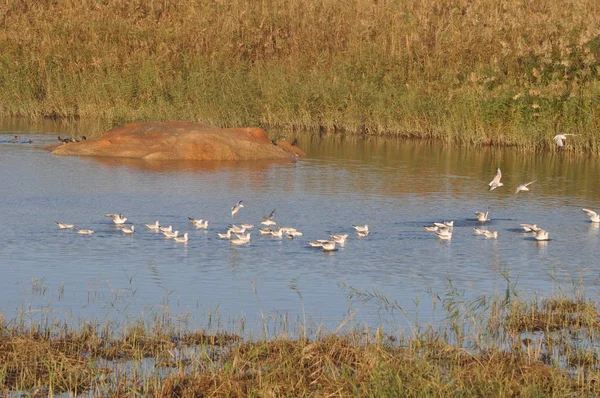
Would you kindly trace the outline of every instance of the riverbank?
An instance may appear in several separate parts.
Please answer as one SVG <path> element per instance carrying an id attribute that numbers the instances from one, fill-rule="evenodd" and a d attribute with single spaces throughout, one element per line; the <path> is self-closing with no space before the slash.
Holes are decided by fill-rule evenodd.
<path id="1" fill-rule="evenodd" d="M 480 0 L 474 3 L 414 1 L 395 3 L 360 0 L 354 4 L 273 0 L 261 3 L 242 1 L 204 4 L 191 1 L 85 3 L 76 8 L 66 1 L 33 4 L 13 2 L 0 6 L 3 21 L 0 33 L 3 54 L 0 60 L 0 114 L 7 116 L 101 119 L 106 121 L 106 130 L 130 121 L 153 120 L 200 121 L 222 127 L 257 126 L 269 129 L 295 129 L 433 139 L 456 144 L 514 146 L 528 150 L 548 150 L 554 147 L 552 137 L 558 133 L 582 134 L 568 143 L 567 151 L 598 153 L 598 106 L 600 51 L 600 10 L 593 0 L 577 0 L 567 7 L 557 0 L 538 4 L 499 4 L 491 0 Z"/>
<path id="2" fill-rule="evenodd" d="M 380 328 L 348 327 L 350 318 L 342 322 L 336 331 L 313 330 L 310 337 L 302 327 L 295 333 L 284 332 L 272 339 L 246 339 L 224 331 L 187 330 L 166 314 L 158 315 L 121 325 L 118 333 L 112 323 L 83 322 L 73 324 L 45 319 L 35 321 L 25 312 L 11 322 L 0 318 L 0 390 L 7 393 L 20 391 L 34 396 L 51 395 L 66 392 L 73 394 L 90 393 L 95 396 L 298 396 L 458 396 L 596 396 L 600 391 L 597 353 L 600 309 L 597 303 L 579 294 L 556 294 L 551 297 L 522 300 L 508 287 L 506 297 L 481 297 L 468 303 L 452 292 L 439 299 L 446 315 L 445 320 L 436 325 L 413 325 L 410 330 L 385 333 Z"/>

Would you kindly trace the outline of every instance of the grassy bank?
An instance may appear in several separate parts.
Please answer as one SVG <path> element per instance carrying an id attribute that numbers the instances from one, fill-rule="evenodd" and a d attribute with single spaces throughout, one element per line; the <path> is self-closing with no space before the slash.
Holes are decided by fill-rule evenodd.
<path id="1" fill-rule="evenodd" d="M 580 294 L 568 295 L 559 294 L 543 299 L 522 300 L 510 290 L 504 299 L 481 297 L 469 303 L 452 294 L 442 300 L 447 319 L 438 325 L 413 325 L 409 330 L 387 334 L 378 329 L 340 327 L 336 332 L 318 332 L 311 338 L 295 338 L 285 334 L 269 339 L 246 339 L 224 332 L 209 333 L 202 330 L 187 330 L 174 324 L 168 316 L 157 316 L 151 320 L 131 321 L 115 333 L 113 325 L 88 322 L 75 325 L 64 322 L 41 321 L 31 322 L 25 314 L 12 321 L 0 320 L 0 391 L 6 393 L 18 391 L 38 397 L 66 392 L 76 395 L 88 392 L 95 396 L 274 396 L 405 397 L 430 396 L 441 397 L 474 396 L 512 397 L 519 396 L 596 396 L 600 393 L 598 361 L 600 306 Z"/>
<path id="2" fill-rule="evenodd" d="M 0 114 L 33 117 L 98 118 L 110 125 L 136 120 L 196 120 L 223 126 L 258 125 L 274 128 L 322 129 L 347 133 L 385 134 L 481 145 L 513 145 L 528 149 L 547 149 L 552 146 L 551 137 L 558 132 L 583 134 L 570 143 L 570 150 L 598 152 L 600 36 L 600 6 L 595 0 L 575 0 L 567 7 L 559 0 L 541 2 L 478 0 L 470 3 L 458 0 L 358 1 L 242 0 L 203 2 L 190 0 L 81 2 L 67 0 L 28 2 L 9 0 L 0 5 Z"/>

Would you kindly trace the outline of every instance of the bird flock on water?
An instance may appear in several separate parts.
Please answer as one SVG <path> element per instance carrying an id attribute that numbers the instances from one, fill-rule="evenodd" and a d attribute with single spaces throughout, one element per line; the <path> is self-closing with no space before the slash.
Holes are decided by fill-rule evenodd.
<path id="1" fill-rule="evenodd" d="M 273 220 L 277 211 L 273 210 L 269 216 L 263 216 L 261 223 L 262 227 L 257 230 L 260 235 L 279 239 L 284 238 L 292 239 L 303 235 L 303 233 L 292 227 L 274 227 L 278 224 Z M 216 232 L 219 238 L 229 240 L 232 245 L 245 245 L 250 243 L 251 235 L 254 228 L 253 224 L 242 224 L 238 225 L 230 224 L 225 232 Z M 337 245 L 343 246 L 350 234 L 329 234 L 330 239 L 320 239 L 307 242 L 308 246 L 320 248 L 324 251 L 335 251 Z M 158 220 L 154 223 L 144 224 L 149 230 L 162 233 L 165 237 L 179 243 L 187 243 L 189 239 L 188 231 L 179 236 L 179 230 L 173 230 L 173 226 L 162 226 Z M 435 233 L 440 240 L 452 240 L 454 221 L 443 221 L 424 226 L 426 231 Z M 135 226 L 126 224 L 127 218 L 119 213 L 110 213 L 105 216 L 111 218 L 114 225 L 118 226 L 123 234 L 130 235 L 135 233 Z M 533 233 L 537 241 L 549 241 L 549 232 L 535 224 L 523 224 L 519 225 L 524 231 Z M 490 192 L 503 186 L 501 169 L 498 168 L 494 177 L 488 184 Z M 75 229 L 80 235 L 93 235 L 95 230 L 75 228 L 73 224 L 63 223 L 55 221 L 60 229 Z M 492 231 L 474 226 L 474 235 L 482 235 L 488 239 L 498 239 L 498 231 Z M 366 238 L 369 234 L 369 226 L 365 225 L 352 225 L 358 238 Z M 188 218 L 192 225 L 197 229 L 208 230 L 209 220 Z M 558 134 L 552 137 L 558 148 L 563 147 L 568 136 L 577 136 L 581 134 Z M 477 221 L 483 224 L 491 221 L 488 208 L 486 212 L 476 211 Z M 581 210 L 588 215 L 592 223 L 600 223 L 600 214 L 592 210 L 585 208 Z M 516 195 L 521 192 L 530 191 L 529 187 L 537 181 L 533 180 L 518 185 L 514 193 Z M 235 217 L 245 206 L 241 200 L 231 207 L 231 217 Z M 73 138 L 62 139 L 58 137 L 58 142 L 76 142 Z M 19 142 L 21 136 L 15 136 L 10 142 Z M 87 138 L 81 137 L 82 141 Z"/>
<path id="2" fill-rule="evenodd" d="M 257 229 L 259 235 L 279 239 L 285 238 L 292 239 L 303 236 L 302 232 L 293 227 L 276 227 L 277 223 L 274 219 L 277 210 L 273 210 L 268 216 L 262 216 L 261 227 Z M 230 223 L 225 231 L 216 233 L 218 238 L 228 240 L 233 246 L 246 245 L 250 243 L 254 225 L 244 223 L 237 225 Z M 143 224 L 148 230 L 160 233 L 167 239 L 172 239 L 176 242 L 186 244 L 189 240 L 189 231 L 180 235 L 180 229 L 174 229 L 172 225 L 161 225 L 159 221 Z M 344 246 L 349 234 L 338 234 L 330 233 L 328 239 L 320 239 L 306 242 L 309 247 L 319 248 L 326 252 L 336 251 L 338 246 Z M 119 228 L 122 234 L 131 235 L 136 232 L 135 225 L 127 223 L 127 218 L 121 213 L 110 213 L 105 216 L 111 219 L 113 224 Z M 81 235 L 93 235 L 96 231 L 89 229 L 77 228 L 72 224 L 55 221 L 59 229 L 72 229 Z M 209 220 L 188 217 L 189 222 L 197 230 L 209 230 Z M 365 225 L 352 225 L 357 237 L 364 238 L 369 235 L 369 226 Z M 231 217 L 234 218 L 244 206 L 243 201 L 239 200 L 231 209 Z"/>
<path id="3" fill-rule="evenodd" d="M 424 226 L 425 230 L 429 232 L 435 232 L 437 237 L 443 240 L 452 240 L 454 221 L 444 221 L 442 222 L 435 222 L 431 225 Z M 526 224 L 524 223 L 519 225 L 524 231 L 533 233 L 536 240 L 541 241 L 549 241 L 549 232 L 541 228 L 534 224 Z M 488 184 L 490 192 L 505 185 L 501 181 L 502 173 L 499 167 L 496 173 L 492 180 Z M 498 239 L 498 231 L 492 231 L 477 227 L 473 228 L 475 235 L 482 235 L 489 239 Z M 592 223 L 600 223 L 600 214 L 592 210 L 585 208 L 581 210 L 588 215 Z M 486 212 L 476 211 L 477 222 L 484 223 L 491 221 L 489 217 L 489 208 Z M 535 182 L 535 180 L 518 185 L 515 191 L 515 195 L 522 191 L 529 191 L 529 186 Z M 561 136 L 568 135 L 574 135 L 572 134 L 564 134 Z"/>

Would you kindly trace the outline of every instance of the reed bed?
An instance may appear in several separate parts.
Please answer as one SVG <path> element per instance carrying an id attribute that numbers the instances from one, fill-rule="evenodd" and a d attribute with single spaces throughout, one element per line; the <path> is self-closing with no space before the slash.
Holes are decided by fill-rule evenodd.
<path id="1" fill-rule="evenodd" d="M 287 332 L 267 339 L 243 337 L 224 331 L 210 332 L 177 326 L 167 314 L 156 315 L 151 319 L 132 320 L 116 329 L 112 323 L 53 321 L 44 318 L 34 322 L 23 315 L 10 322 L 0 317 L 0 392 L 39 396 L 62 394 L 104 396 L 228 396 L 337 396 L 342 397 L 429 396 L 444 397 L 467 396 L 598 396 L 600 392 L 598 361 L 600 322 L 600 306 L 580 292 L 522 299 L 510 288 L 505 297 L 481 297 L 468 301 L 451 288 L 442 300 L 444 319 L 435 325 L 412 324 L 409 328 L 385 332 L 383 328 L 354 327 L 346 319 L 334 333 L 320 329 L 308 337 L 303 328 L 296 338 Z M 390 310 L 395 304 L 373 292 L 359 292 L 350 288 L 350 296 L 363 300 L 375 300 Z"/>
<path id="2" fill-rule="evenodd" d="M 7 0 L 0 7 L 0 114 L 31 117 L 88 118 L 105 120 L 107 127 L 135 120 L 179 120 L 202 121 L 221 126 L 259 125 L 270 128 L 290 128 L 435 139 L 447 142 L 477 145 L 508 145 L 547 151 L 552 145 L 551 137 L 558 132 L 583 134 L 569 144 L 569 151 L 598 153 L 599 66 L 600 58 L 600 4 L 592 0 L 574 0 L 566 8 L 562 1 L 426 0 L 358 0 L 350 3 L 330 0 L 200 1 L 189 0 L 79 1 L 65 0 L 30 2 Z"/>

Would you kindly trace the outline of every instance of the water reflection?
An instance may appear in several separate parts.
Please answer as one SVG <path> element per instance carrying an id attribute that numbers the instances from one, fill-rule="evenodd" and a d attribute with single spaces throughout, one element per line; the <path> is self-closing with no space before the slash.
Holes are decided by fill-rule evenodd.
<path id="1" fill-rule="evenodd" d="M 252 162 L 151 162 L 127 159 L 56 157 L 40 149 L 65 131 L 8 126 L 0 134 L 0 140 L 25 131 L 35 140 L 31 146 L 0 143 L 0 168 L 12 171 L 1 174 L 2 196 L 0 207 L 5 227 L 0 232 L 0 290 L 1 310 L 9 317 L 21 303 L 85 317 L 111 317 L 113 310 L 131 317 L 165 308 L 165 299 L 172 315 L 189 314 L 202 323 L 202 317 L 218 308 L 223 317 L 259 323 L 264 314 L 285 314 L 294 319 L 303 311 L 334 330 L 348 313 L 356 311 L 355 321 L 374 325 L 387 315 L 380 301 L 362 302 L 351 291 L 375 291 L 425 320 L 435 317 L 430 308 L 414 309 L 416 297 L 444 295 L 450 283 L 471 298 L 505 288 L 507 275 L 523 292 L 552 291 L 557 283 L 571 284 L 574 276 L 592 284 L 600 270 L 596 260 L 599 227 L 580 211 L 582 207 L 600 209 L 600 167 L 595 160 L 557 152 L 533 156 L 508 149 L 486 148 L 467 149 L 424 142 L 397 141 L 393 139 L 298 135 L 299 146 L 306 149 L 310 157 L 294 163 Z M 267 238 L 254 233 L 249 246 L 237 247 L 215 236 L 233 222 L 257 224 L 275 208 L 278 225 L 297 227 L 305 236 L 292 240 Z M 308 247 L 306 241 L 327 238 L 330 233 L 350 233 L 346 246 L 328 254 Z M 142 226 L 156 220 L 191 234 L 188 244 L 178 244 Z M 443 241 L 423 229 L 423 225 L 445 220 L 455 220 L 452 241 Z M 473 213 L 489 208 L 491 221 L 484 226 L 499 233 L 497 240 L 474 236 L 473 227 L 480 226 Z M 134 236 L 125 236 L 103 216 L 112 212 L 124 213 L 137 227 Z M 55 220 L 71 222 L 98 231 L 89 238 L 56 229 Z M 539 225 L 550 232 L 552 241 L 539 242 L 518 227 L 525 222 Z M 505 185 L 489 193 L 487 184 L 500 166 Z M 47 295 L 34 297 L 29 288 L 33 279 L 44 279 Z M 195 230 L 186 217 L 209 219 L 209 231 Z M 368 224 L 372 233 L 366 238 L 358 239 L 351 225 Z M 531 191 L 513 195 L 517 184 L 536 179 Z M 246 207 L 233 219 L 229 208 L 241 199 Z M 61 299 L 51 295 L 63 286 Z M 294 280 L 295 291 L 289 291 L 290 280 Z"/>
<path id="2" fill-rule="evenodd" d="M 260 172 L 266 169 L 280 165 L 289 165 L 291 162 L 287 160 L 273 160 L 269 161 L 261 160 L 237 161 L 207 161 L 185 160 L 152 160 L 121 158 L 95 157 L 90 157 L 88 161 L 96 163 L 108 168 L 117 167 L 123 167 L 138 171 L 145 171 L 161 173 L 183 172 L 188 173 L 211 172 L 229 170 L 234 170 L 250 172 Z"/>

